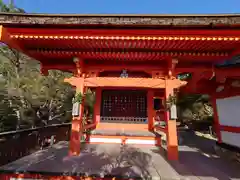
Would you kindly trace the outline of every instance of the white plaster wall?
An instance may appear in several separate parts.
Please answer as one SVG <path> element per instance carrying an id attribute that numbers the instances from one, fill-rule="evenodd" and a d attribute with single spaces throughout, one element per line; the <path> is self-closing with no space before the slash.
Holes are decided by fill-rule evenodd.
<path id="1" fill-rule="evenodd" d="M 240 129 L 240 96 L 235 96 L 233 97 L 225 98 L 221 99 L 217 99 L 216 103 L 217 105 L 218 116 L 219 120 L 219 124 L 225 126 L 239 127 Z M 223 144 L 224 143 L 238 147 L 240 147 L 240 133 L 236 133 L 232 132 L 221 131 L 221 136 Z"/>
<path id="2" fill-rule="evenodd" d="M 229 126 L 240 127 L 240 96 L 233 96 L 235 97 L 231 97 L 222 99 L 218 99 L 216 100 L 217 106 L 218 115 L 219 119 L 219 124 L 222 125 Z"/>
<path id="3" fill-rule="evenodd" d="M 222 142 L 224 143 L 238 147 L 240 147 L 240 133 L 236 133 L 221 131 Z"/>

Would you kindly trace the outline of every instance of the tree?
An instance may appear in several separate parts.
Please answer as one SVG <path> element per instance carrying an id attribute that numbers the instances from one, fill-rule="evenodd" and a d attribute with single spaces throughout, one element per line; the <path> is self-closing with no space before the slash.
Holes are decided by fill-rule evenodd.
<path id="1" fill-rule="evenodd" d="M 180 119 L 182 123 L 192 125 L 193 128 L 202 129 L 208 130 L 208 127 L 212 125 L 213 121 L 213 110 L 208 95 L 194 94 L 187 94 L 183 95 L 179 95 L 177 104 L 179 108 L 179 119 Z"/>
<path id="2" fill-rule="evenodd" d="M 22 63 L 18 67 L 20 71 L 16 71 L 16 64 L 12 63 L 12 61 L 8 61 L 11 57 L 9 55 L 9 59 L 4 56 L 0 56 L 1 63 L 0 67 L 0 71 L 4 80 L 8 99 L 9 103 L 12 107 L 18 120 L 18 124 L 17 129 L 19 129 L 21 125 L 25 124 L 25 125 L 34 127 L 41 125 L 47 125 L 50 123 L 61 123 L 68 120 L 68 122 L 71 118 L 72 99 L 74 95 L 74 91 L 70 85 L 64 82 L 64 78 L 70 75 L 60 71 L 50 71 L 49 76 L 42 76 L 40 73 L 40 68 L 39 63 L 21 54 L 19 61 Z"/>
<path id="3" fill-rule="evenodd" d="M 95 92 L 90 89 L 89 88 L 85 94 L 85 99 L 84 103 L 85 115 L 88 119 L 92 119 L 93 115 L 95 101 L 96 99 L 95 100 L 96 96 L 95 98 Z"/>
<path id="4" fill-rule="evenodd" d="M 16 124 L 17 120 L 12 107 L 8 100 L 8 96 L 6 82 L 2 75 L 0 77 L 0 132 L 5 131 L 15 130 L 16 128 Z"/>
<path id="5" fill-rule="evenodd" d="M 25 107 L 24 106 L 25 104 L 24 103 L 23 96 L 21 91 L 19 91 L 20 85 L 21 62 L 22 56 L 25 57 L 19 52 L 14 49 L 9 48 L 9 47 L 4 44 L 0 44 L 0 53 L 3 57 L 4 56 L 9 59 L 13 66 L 12 67 L 8 66 L 8 68 L 3 67 L 1 67 L 6 69 L 2 71 L 10 72 L 12 74 L 10 75 L 8 72 L 8 78 L 11 79 L 10 82 L 10 83 L 14 83 L 12 82 L 15 81 L 14 85 L 15 85 L 17 93 L 18 93 L 19 101 L 21 102 L 21 106 Z M 23 9 L 15 7 L 15 6 L 12 0 L 10 1 L 9 5 L 7 5 L 2 1 L 4 0 L 0 0 L 0 11 L 3 12 L 19 13 L 23 13 L 25 12 Z M 20 123 L 21 119 L 21 114 L 20 109 L 15 109 L 18 120 L 18 124 Z M 12 75 L 13 76 L 16 78 L 11 78 Z M 16 127 L 19 128 L 19 125 Z"/>
<path id="6" fill-rule="evenodd" d="M 68 74 L 60 71 L 50 71 L 48 77 L 42 77 L 42 82 L 41 87 L 36 89 L 41 89 L 41 91 L 39 92 L 33 91 L 31 92 L 35 92 L 38 97 L 38 103 L 40 103 L 40 105 L 37 112 L 38 117 L 41 118 L 45 125 L 49 124 L 50 123 L 56 122 L 60 123 L 62 121 L 66 121 L 70 120 L 71 114 L 72 103 L 72 99 L 74 95 L 74 92 L 72 88 L 69 84 L 64 83 L 64 77 L 65 79 L 68 75 Z"/>
<path id="7" fill-rule="evenodd" d="M 182 93 L 178 94 L 177 100 L 179 119 L 184 123 L 186 123 L 200 121 L 204 121 L 213 120 L 213 110 L 208 95 L 196 94 L 180 94 Z M 181 80 L 189 81 L 192 77 L 192 74 L 190 73 L 181 73 L 183 74 L 179 74 L 178 77 Z"/>
<path id="8" fill-rule="evenodd" d="M 0 0 L 0 11 L 3 12 L 19 13 L 25 13 L 25 11 L 23 9 L 19 8 L 14 5 L 13 1 L 10 1 L 10 3 L 8 5 L 3 2 L 3 0 Z"/>

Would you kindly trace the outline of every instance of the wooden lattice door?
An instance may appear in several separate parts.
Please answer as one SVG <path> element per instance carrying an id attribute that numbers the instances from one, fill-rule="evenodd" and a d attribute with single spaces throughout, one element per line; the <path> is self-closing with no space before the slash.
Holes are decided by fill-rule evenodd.
<path id="1" fill-rule="evenodd" d="M 132 90 L 104 90 L 102 93 L 101 115 L 101 121 L 117 123 L 117 122 L 122 123 L 147 123 L 147 100 L 146 91 Z"/>

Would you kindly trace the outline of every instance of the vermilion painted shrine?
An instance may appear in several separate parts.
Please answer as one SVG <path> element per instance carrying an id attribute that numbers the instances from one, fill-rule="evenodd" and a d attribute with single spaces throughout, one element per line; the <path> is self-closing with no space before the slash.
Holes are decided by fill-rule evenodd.
<path id="1" fill-rule="evenodd" d="M 239 66 L 218 66 L 218 64 L 228 61 L 240 54 L 240 15 L 172 15 L 166 16 L 140 15 L 35 15 L 2 14 L 0 21 L 1 25 L 1 41 L 11 47 L 16 49 L 37 60 L 41 63 L 42 73 L 46 75 L 48 70 L 54 69 L 72 72 L 73 77 L 65 81 L 76 87 L 77 92 L 84 93 L 87 87 L 96 92 L 96 101 L 94 109 L 94 121 L 92 125 L 96 128 L 94 132 L 89 138 L 89 143 L 115 143 L 138 144 L 155 144 L 161 147 L 160 138 L 151 132 L 158 130 L 165 132 L 167 137 L 167 143 L 168 159 L 173 160 L 178 160 L 178 147 L 176 119 L 170 116 L 170 109 L 165 107 L 166 102 L 176 89 L 189 93 L 199 93 L 211 95 L 214 109 L 216 129 L 219 143 L 224 143 L 240 147 L 240 138 L 239 103 L 240 85 L 239 81 L 240 71 Z M 80 105 L 79 117 L 73 117 L 72 124 L 72 133 L 70 143 L 70 155 L 78 155 L 80 151 L 80 135 L 83 130 L 81 124 L 84 106 Z M 166 122 L 165 128 L 156 126 L 156 112 L 162 114 L 160 119 Z M 187 81 L 182 81 L 177 78 L 179 74 L 190 73 L 192 77 Z M 158 99 L 160 103 L 158 108 L 154 107 L 154 99 Z"/>

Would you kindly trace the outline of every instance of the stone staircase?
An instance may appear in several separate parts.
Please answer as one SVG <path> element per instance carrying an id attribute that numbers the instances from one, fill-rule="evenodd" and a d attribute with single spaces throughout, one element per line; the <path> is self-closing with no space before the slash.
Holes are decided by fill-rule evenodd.
<path id="1" fill-rule="evenodd" d="M 122 129 L 110 129 L 98 128 L 92 131 L 89 139 L 89 143 L 93 144 L 94 143 L 110 143 L 125 144 L 129 144 L 148 145 L 155 145 L 160 146 L 161 144 L 161 137 L 160 135 L 146 130 Z"/>

